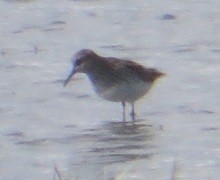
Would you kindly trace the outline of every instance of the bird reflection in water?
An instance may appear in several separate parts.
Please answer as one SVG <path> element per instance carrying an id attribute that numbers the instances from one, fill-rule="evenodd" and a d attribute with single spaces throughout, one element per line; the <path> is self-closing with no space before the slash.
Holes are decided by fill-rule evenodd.
<path id="1" fill-rule="evenodd" d="M 128 123 L 120 122 L 107 122 L 99 128 L 90 130 L 94 136 L 95 133 L 96 135 L 93 141 L 93 145 L 94 146 L 90 147 L 89 153 L 94 156 L 96 156 L 97 163 L 105 164 L 125 162 L 135 160 L 143 159 L 147 159 L 151 157 L 154 153 L 154 149 L 155 145 L 153 145 L 153 141 L 155 132 L 155 128 L 150 125 L 146 123 L 146 120 L 143 121 L 139 120 L 135 124 L 127 122 Z"/>

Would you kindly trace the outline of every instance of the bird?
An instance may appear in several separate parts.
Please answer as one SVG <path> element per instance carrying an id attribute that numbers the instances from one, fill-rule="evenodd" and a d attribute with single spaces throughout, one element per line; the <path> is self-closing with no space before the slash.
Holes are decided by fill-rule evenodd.
<path id="1" fill-rule="evenodd" d="M 85 73 L 88 77 L 92 84 L 96 93 L 102 98 L 114 102 L 119 102 L 122 104 L 123 112 L 123 122 L 126 122 L 126 105 L 129 104 L 131 105 L 131 113 L 130 113 L 133 123 L 136 120 L 135 103 L 145 95 L 146 95 L 158 79 L 166 74 L 154 68 L 147 68 L 133 61 L 129 60 L 112 57 L 104 57 L 99 55 L 92 50 L 88 49 L 82 49 L 73 55 L 72 64 L 73 68 L 66 80 L 63 82 L 65 87 L 73 78 L 76 73 Z"/>

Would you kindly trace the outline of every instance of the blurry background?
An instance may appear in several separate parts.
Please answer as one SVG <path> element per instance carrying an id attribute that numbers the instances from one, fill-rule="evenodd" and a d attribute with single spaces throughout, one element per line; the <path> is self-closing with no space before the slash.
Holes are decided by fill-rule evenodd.
<path id="1" fill-rule="evenodd" d="M 220 131 L 220 33 L 220 2 L 216 0 L 180 0 L 176 1 L 172 0 L 120 0 L 23 0 L 0 0 L 0 154 L 0 179 L 61 179 L 117 179 L 220 179 L 220 143 L 219 139 Z M 71 67 L 71 59 L 74 53 L 83 48 L 89 48 L 103 56 L 112 56 L 131 59 L 145 66 L 157 68 L 167 74 L 152 92 L 138 104 L 138 122 L 133 126 L 128 123 L 125 127 L 122 123 L 121 104 L 108 102 L 97 97 L 85 75 L 78 75 L 69 87 L 63 88 L 63 81 L 69 74 Z"/>

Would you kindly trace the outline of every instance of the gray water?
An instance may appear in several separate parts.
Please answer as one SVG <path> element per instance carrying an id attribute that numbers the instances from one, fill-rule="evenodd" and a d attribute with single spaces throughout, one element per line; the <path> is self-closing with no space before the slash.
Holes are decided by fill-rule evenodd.
<path id="1" fill-rule="evenodd" d="M 42 1 L 38 0 L 0 0 L 0 79 L 0 179 L 134 179 L 220 179 L 220 125 L 219 121 L 220 109 L 220 14 L 218 1 L 155 1 L 133 0 L 124 1 L 108 0 L 99 1 L 49 0 Z M 131 59 L 147 67 L 155 67 L 167 74 L 148 95 L 137 104 L 138 114 L 138 119 L 135 125 L 130 122 L 122 124 L 122 104 L 105 101 L 96 96 L 86 76 L 79 74 L 67 89 L 63 87 L 63 82 L 71 68 L 71 58 L 73 54 L 83 48 L 89 48 L 103 56 L 111 56 Z"/>

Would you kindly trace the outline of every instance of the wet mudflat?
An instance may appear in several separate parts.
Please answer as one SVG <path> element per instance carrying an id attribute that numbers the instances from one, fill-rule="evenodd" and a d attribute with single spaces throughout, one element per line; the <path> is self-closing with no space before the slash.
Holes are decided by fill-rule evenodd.
<path id="1" fill-rule="evenodd" d="M 220 146 L 219 142 L 220 128 L 219 118 L 220 114 L 220 37 L 219 33 L 220 25 L 219 1 L 189 1 L 167 2 L 161 1 L 95 1 L 75 1 L 67 0 L 63 1 L 49 0 L 44 1 L 34 0 L 26 1 L 0 0 L 0 7 L 0 75 L 1 79 L 0 84 L 0 179 L 59 179 L 59 175 L 63 179 L 220 179 Z M 105 101 L 96 96 L 86 76 L 78 75 L 69 87 L 63 88 L 63 82 L 71 68 L 70 59 L 75 52 L 83 48 L 89 48 L 104 56 L 112 56 L 131 59 L 146 66 L 155 67 L 165 72 L 168 76 L 161 80 L 148 96 L 137 104 L 139 120 L 134 124 L 130 122 L 122 123 L 122 110 L 120 104 Z"/>

